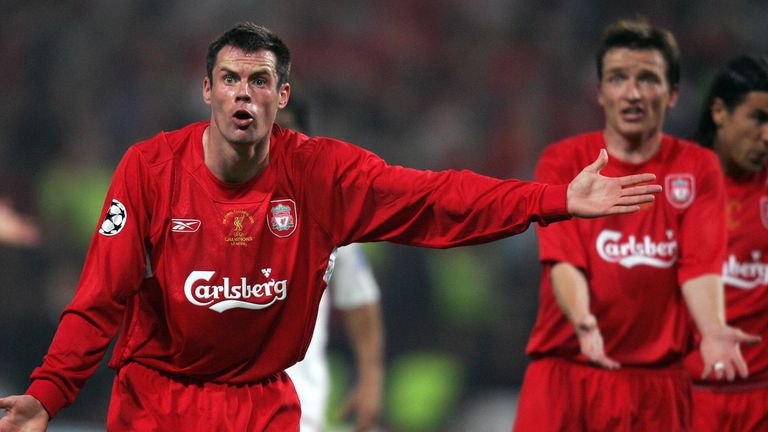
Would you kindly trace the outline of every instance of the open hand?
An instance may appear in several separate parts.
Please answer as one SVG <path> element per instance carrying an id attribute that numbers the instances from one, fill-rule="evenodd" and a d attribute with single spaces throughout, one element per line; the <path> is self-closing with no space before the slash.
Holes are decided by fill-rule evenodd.
<path id="1" fill-rule="evenodd" d="M 740 343 L 757 343 L 761 340 L 759 336 L 748 334 L 739 329 L 725 325 L 723 325 L 702 335 L 700 350 L 704 366 L 702 379 L 707 379 L 710 375 L 717 380 L 727 379 L 729 381 L 735 380 L 737 372 L 741 378 L 747 378 L 749 374 L 747 365 L 741 353 L 740 348 Z"/>
<path id="2" fill-rule="evenodd" d="M 612 370 L 620 367 L 619 363 L 606 355 L 604 350 L 603 339 L 597 324 L 596 318 L 592 315 L 589 315 L 575 325 L 575 329 L 580 345 L 581 353 L 593 363 L 606 369 Z"/>
<path id="3" fill-rule="evenodd" d="M 591 164 L 583 169 L 568 185 L 567 196 L 567 209 L 571 215 L 584 218 L 591 218 L 609 215 L 631 213 L 639 211 L 640 204 L 654 201 L 654 194 L 662 190 L 660 185 L 652 184 L 644 184 L 655 180 L 655 174 L 640 174 L 614 178 L 600 175 L 600 171 L 605 167 L 608 161 L 608 155 L 606 149 L 601 149 L 597 159 Z"/>
<path id="4" fill-rule="evenodd" d="M 368 379 L 362 379 L 353 390 L 348 397 L 343 406 L 340 415 L 342 418 L 355 417 L 355 432 L 362 432 L 372 430 L 377 424 L 381 408 L 381 383 L 379 377 L 371 377 Z"/>
<path id="5" fill-rule="evenodd" d="M 6 411 L 4 416 L 0 420 L 0 432 L 45 432 L 49 421 L 49 415 L 40 402 L 34 397 L 26 395 L 20 396 L 10 396 L 0 399 L 0 408 Z"/>

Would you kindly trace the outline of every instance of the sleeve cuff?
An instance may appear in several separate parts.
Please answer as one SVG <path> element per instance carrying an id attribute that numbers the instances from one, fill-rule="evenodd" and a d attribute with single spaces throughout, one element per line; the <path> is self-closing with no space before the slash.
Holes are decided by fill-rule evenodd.
<path id="1" fill-rule="evenodd" d="M 35 397 L 41 403 L 48 413 L 51 418 L 55 417 L 60 410 L 69 404 L 69 402 L 59 388 L 53 382 L 46 379 L 37 379 L 32 382 L 26 391 L 25 394 Z"/>
<path id="2" fill-rule="evenodd" d="M 542 220 L 539 225 L 546 225 L 553 222 L 570 219 L 567 209 L 567 190 L 568 184 L 562 185 L 547 185 L 542 194 L 541 203 L 541 214 Z"/>

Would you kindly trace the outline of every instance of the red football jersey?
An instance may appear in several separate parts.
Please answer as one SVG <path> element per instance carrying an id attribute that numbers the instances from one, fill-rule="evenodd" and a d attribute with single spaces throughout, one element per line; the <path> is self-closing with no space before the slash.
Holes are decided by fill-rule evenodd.
<path id="1" fill-rule="evenodd" d="M 680 287 L 683 282 L 701 275 L 720 272 L 726 244 L 725 231 L 724 188 L 719 164 L 715 154 L 692 143 L 664 135 L 658 153 L 642 164 L 631 164 L 612 158 L 601 172 L 607 176 L 620 176 L 647 172 L 654 173 L 664 190 L 653 203 L 644 205 L 639 213 L 594 219 L 572 220 L 537 230 L 543 267 L 538 316 L 526 351 L 532 357 L 553 355 L 585 362 L 572 326 L 557 304 L 550 283 L 549 272 L 554 262 L 568 262 L 583 270 L 588 280 L 591 312 L 595 315 L 603 337 L 606 354 L 624 365 L 646 366 L 661 365 L 680 360 L 691 344 L 691 321 L 687 312 Z M 536 181 L 559 182 L 579 171 L 578 167 L 594 158 L 605 145 L 603 132 L 592 132 L 564 140 L 550 146 L 544 151 L 536 172 Z"/>
<path id="2" fill-rule="evenodd" d="M 566 218 L 566 185 L 551 186 L 514 180 L 497 180 L 466 171 L 429 172 L 391 166 L 362 148 L 328 138 L 310 137 L 273 126 L 268 165 L 260 175 L 240 185 L 220 181 L 205 166 L 201 138 L 209 122 L 200 122 L 174 132 L 161 134 L 131 147 L 117 168 L 105 202 L 103 221 L 94 235 L 76 295 L 63 314 L 56 335 L 42 365 L 33 372 L 29 393 L 38 398 L 52 415 L 71 402 L 100 361 L 110 341 L 122 327 L 110 364 L 115 369 L 132 360 L 163 372 L 213 382 L 237 384 L 257 382 L 287 368 L 303 357 L 313 331 L 318 304 L 329 274 L 329 260 L 336 247 L 354 242 L 386 240 L 406 244 L 441 248 L 486 242 L 526 230 L 531 221 L 547 222 Z"/>
<path id="3" fill-rule="evenodd" d="M 763 342 L 752 345 L 741 344 L 742 354 L 749 367 L 750 381 L 768 381 L 768 299 L 768 175 L 765 170 L 747 179 L 737 180 L 726 176 L 728 246 L 726 259 L 722 265 L 722 273 L 725 286 L 726 316 L 728 324 L 750 333 L 762 336 Z M 700 353 L 694 350 L 690 355 L 686 362 L 691 378 L 700 379 L 703 368 Z M 741 386 L 745 382 L 740 379 L 733 382 L 718 382 L 717 386 Z"/>

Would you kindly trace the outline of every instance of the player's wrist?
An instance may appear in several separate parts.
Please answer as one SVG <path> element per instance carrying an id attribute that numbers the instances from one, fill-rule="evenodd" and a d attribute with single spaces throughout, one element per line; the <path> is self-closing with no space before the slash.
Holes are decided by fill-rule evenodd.
<path id="1" fill-rule="evenodd" d="M 578 315 L 574 315 L 571 320 L 572 325 L 575 331 L 578 336 L 586 335 L 592 332 L 597 329 L 597 322 L 595 317 L 590 313 L 586 312 Z"/>
<path id="2" fill-rule="evenodd" d="M 723 323 L 714 322 L 699 326 L 699 331 L 701 335 L 702 339 L 718 338 L 726 333 L 728 329 L 727 325 Z"/>

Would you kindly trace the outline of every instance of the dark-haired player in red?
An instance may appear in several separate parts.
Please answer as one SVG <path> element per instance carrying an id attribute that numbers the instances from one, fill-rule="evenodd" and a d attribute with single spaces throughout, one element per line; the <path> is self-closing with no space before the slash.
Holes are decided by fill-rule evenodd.
<path id="1" fill-rule="evenodd" d="M 533 221 L 548 223 L 574 216 L 588 217 L 634 212 L 660 190 L 650 173 L 612 179 L 598 174 L 607 161 L 607 153 L 595 150 L 598 159 L 571 180 L 557 185 L 487 178 L 468 171 L 427 172 L 392 166 L 359 147 L 330 138 L 310 137 L 275 126 L 275 113 L 289 101 L 290 51 L 278 37 L 263 27 L 244 22 L 227 31 L 209 46 L 202 98 L 211 106 L 211 118 L 173 132 L 163 133 L 131 147 L 117 168 L 105 201 L 103 221 L 94 236 L 76 295 L 61 317 L 60 325 L 41 367 L 35 369 L 26 395 L 0 399 L 7 414 L 0 421 L 0 431 L 43 431 L 59 410 L 72 403 L 116 335 L 117 340 L 110 366 L 116 370 L 107 423 L 109 431 L 297 431 L 301 412 L 295 390 L 284 369 L 301 360 L 310 341 L 321 296 L 330 276 L 329 263 L 336 248 L 353 242 L 384 241 L 438 248 L 487 242 L 523 231 Z"/>
<path id="2" fill-rule="evenodd" d="M 768 58 L 743 56 L 734 59 L 717 74 L 705 99 L 695 138 L 703 146 L 713 149 L 718 156 L 725 176 L 728 241 L 727 257 L 721 267 L 725 287 L 726 319 L 729 324 L 768 339 L 768 175 L 766 169 L 768 158 Z M 725 382 L 702 379 L 702 360 L 699 352 L 693 350 L 686 362 L 690 376 L 694 379 L 693 396 L 693 431 L 768 431 L 768 344 L 762 343 L 743 347 L 743 355 L 750 371 L 749 378 Z"/>
<path id="3" fill-rule="evenodd" d="M 605 170 L 615 176 L 652 171 L 665 186 L 664 195 L 631 216 L 562 222 L 538 229 L 543 270 L 539 313 L 526 351 L 532 359 L 525 376 L 515 423 L 515 431 L 687 431 L 690 426 L 691 385 L 681 363 L 692 342 L 692 329 L 686 307 L 704 336 L 701 350 L 707 375 L 717 363 L 724 369 L 714 371 L 717 378 L 748 375 L 738 344 L 756 339 L 724 324 L 720 270 L 725 251 L 724 189 L 717 157 L 712 152 L 661 132 L 665 115 L 678 99 L 679 55 L 672 33 L 655 28 L 643 20 L 623 20 L 606 27 L 597 56 L 598 100 L 605 113 L 605 129 L 562 140 L 544 150 L 535 175 L 538 181 L 557 183 L 572 176 L 594 151 L 605 148 L 612 157 Z"/>

